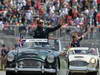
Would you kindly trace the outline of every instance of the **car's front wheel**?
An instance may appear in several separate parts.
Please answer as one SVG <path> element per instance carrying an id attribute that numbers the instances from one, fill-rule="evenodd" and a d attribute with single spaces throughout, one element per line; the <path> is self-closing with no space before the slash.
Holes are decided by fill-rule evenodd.
<path id="1" fill-rule="evenodd" d="M 42 75 L 58 75 L 58 73 L 45 73 Z"/>
<path id="2" fill-rule="evenodd" d="M 71 71 L 70 73 L 69 71 L 68 75 L 72 75 Z"/>
<path id="3" fill-rule="evenodd" d="M 98 72 L 90 72 L 88 73 L 86 74 L 88 75 L 99 75 Z"/>
<path id="4" fill-rule="evenodd" d="M 15 75 L 17 74 L 13 71 L 6 71 L 6 75 Z"/>
<path id="5" fill-rule="evenodd" d="M 58 75 L 58 73 L 51 73 L 53 74 L 49 74 L 52 75 Z"/>

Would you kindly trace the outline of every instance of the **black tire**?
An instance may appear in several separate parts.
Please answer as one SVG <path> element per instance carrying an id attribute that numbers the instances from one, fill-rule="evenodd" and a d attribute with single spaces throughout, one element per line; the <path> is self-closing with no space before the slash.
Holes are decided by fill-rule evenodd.
<path id="1" fill-rule="evenodd" d="M 52 73 L 49 75 L 58 75 L 58 73 L 60 69 L 60 58 L 58 56 L 56 63 L 57 64 L 56 67 L 56 73 Z"/>
<path id="2" fill-rule="evenodd" d="M 58 56 L 58 62 L 57 62 L 59 70 L 60 70 L 60 58 Z"/>
<path id="3" fill-rule="evenodd" d="M 17 75 L 45 75 L 39 72 L 33 73 L 35 72 L 28 72 L 22 71 L 24 72 L 17 72 Z"/>
<path id="4" fill-rule="evenodd" d="M 59 75 L 56 73 L 45 73 L 42 75 Z"/>
<path id="5" fill-rule="evenodd" d="M 97 75 L 97 72 L 94 72 L 91 74 L 96 75 Z"/>
<path id="6" fill-rule="evenodd" d="M 69 71 L 68 75 L 72 75 L 71 71 L 70 73 Z"/>
<path id="7" fill-rule="evenodd" d="M 16 75 L 18 74 L 13 71 L 6 71 L 6 75 Z"/>
<path id="8" fill-rule="evenodd" d="M 58 75 L 58 73 L 53 73 L 50 75 Z"/>
<path id="9" fill-rule="evenodd" d="M 86 74 L 88 75 L 97 75 L 98 72 L 90 72 L 88 73 Z"/>

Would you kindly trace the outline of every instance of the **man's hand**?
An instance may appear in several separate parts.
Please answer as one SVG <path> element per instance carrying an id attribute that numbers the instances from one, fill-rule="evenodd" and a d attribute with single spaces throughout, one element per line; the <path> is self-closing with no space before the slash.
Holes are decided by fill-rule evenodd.
<path id="1" fill-rule="evenodd" d="M 67 55 L 66 51 L 62 52 L 59 54 L 62 56 L 66 56 Z"/>

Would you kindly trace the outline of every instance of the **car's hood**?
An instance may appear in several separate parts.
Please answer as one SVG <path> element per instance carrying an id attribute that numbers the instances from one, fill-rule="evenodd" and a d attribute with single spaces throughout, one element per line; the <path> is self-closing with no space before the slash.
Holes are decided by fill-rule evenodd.
<path id="1" fill-rule="evenodd" d="M 69 61 L 73 61 L 78 60 L 85 61 L 89 63 L 91 59 L 96 59 L 97 61 L 98 57 L 99 56 L 93 55 L 80 55 L 77 54 L 73 55 L 69 55 Z"/>
<path id="2" fill-rule="evenodd" d="M 45 60 L 46 57 L 50 55 L 54 55 L 55 57 L 59 55 L 60 54 L 56 51 L 48 49 L 32 49 L 26 48 L 22 48 L 20 49 L 15 51 L 15 50 L 11 52 L 16 55 L 17 55 L 18 59 L 25 58 L 33 58 Z"/>

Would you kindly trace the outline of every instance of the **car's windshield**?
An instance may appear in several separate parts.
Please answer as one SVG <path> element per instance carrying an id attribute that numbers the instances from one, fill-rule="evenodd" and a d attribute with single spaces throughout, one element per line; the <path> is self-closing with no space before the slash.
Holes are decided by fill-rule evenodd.
<path id="1" fill-rule="evenodd" d="M 97 50 L 93 48 L 87 50 L 83 49 L 85 50 L 78 49 L 69 51 L 69 54 L 86 54 L 97 55 Z"/>
<path id="2" fill-rule="evenodd" d="M 49 40 L 46 42 L 25 42 L 23 46 L 25 49 L 25 47 L 30 48 L 39 48 L 48 49 L 59 50 L 59 44 L 57 40 Z"/>

